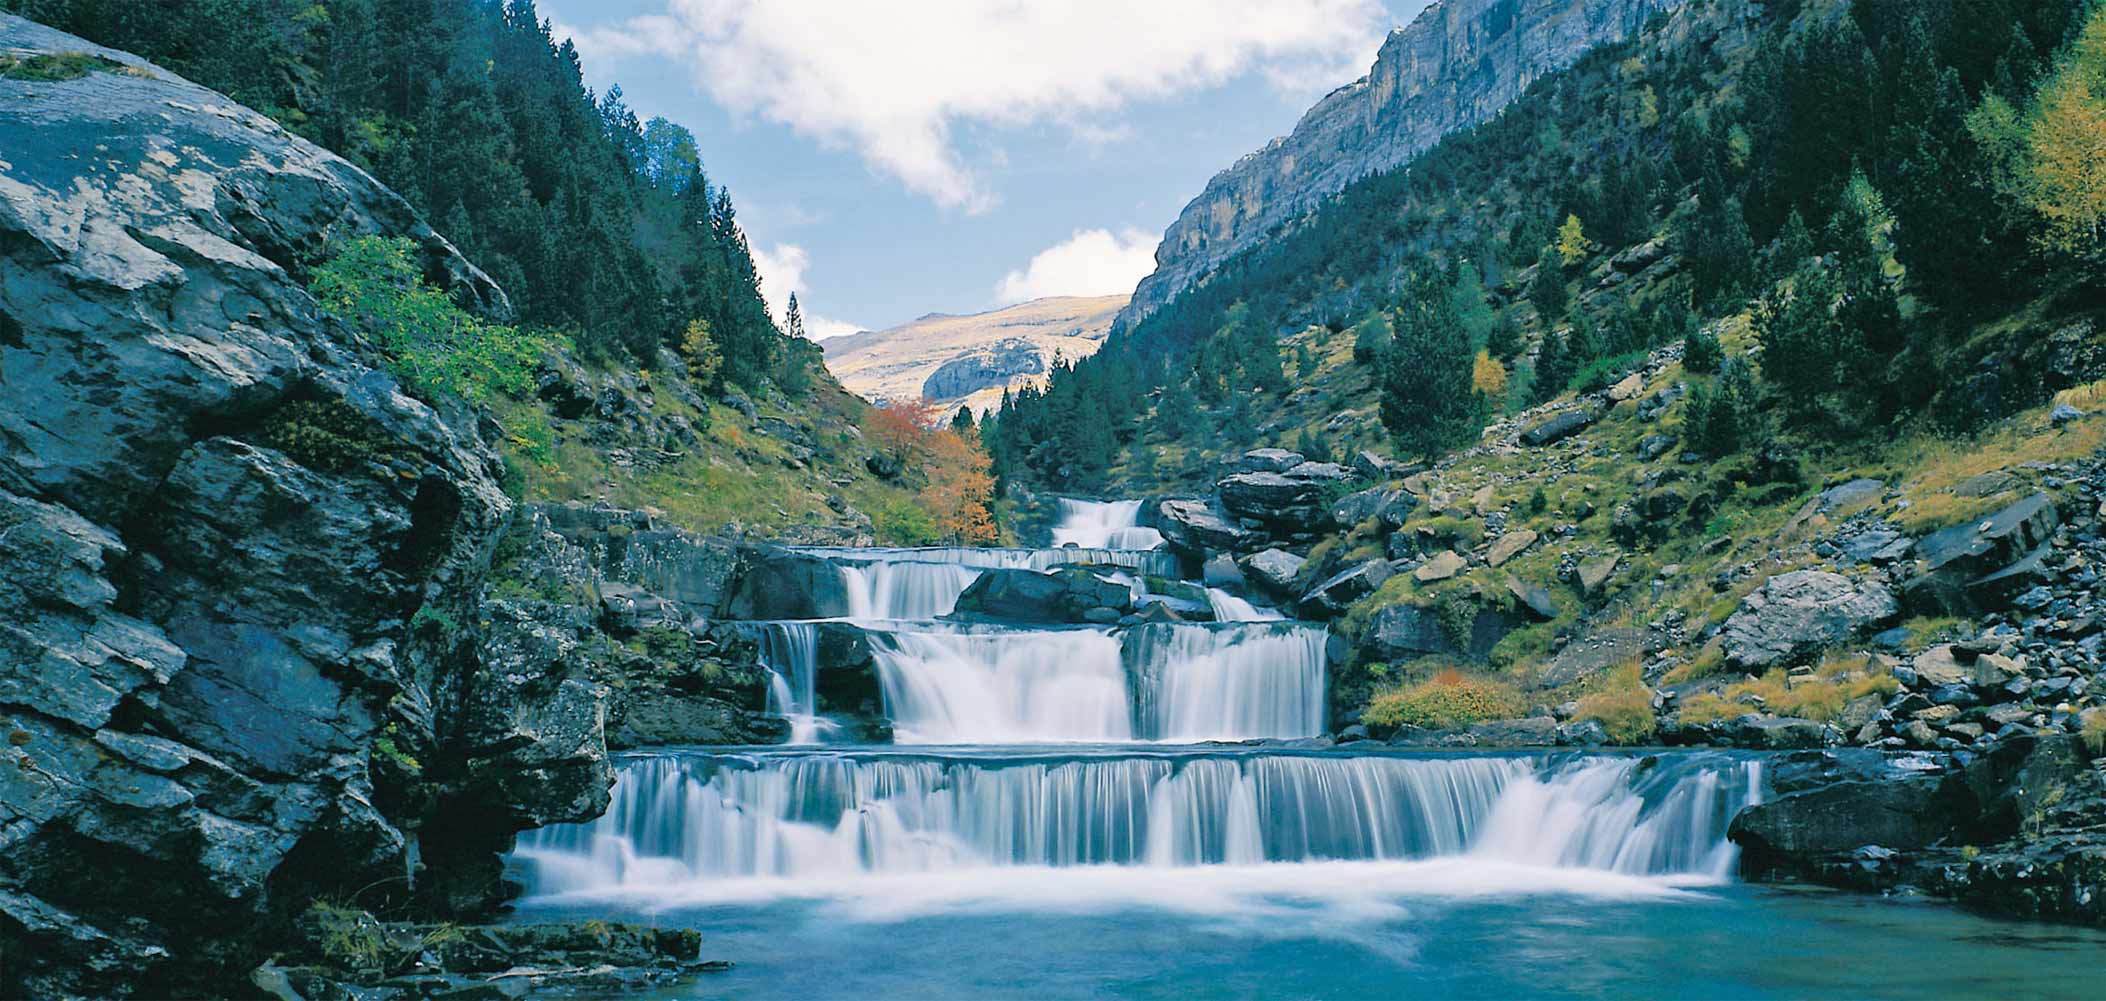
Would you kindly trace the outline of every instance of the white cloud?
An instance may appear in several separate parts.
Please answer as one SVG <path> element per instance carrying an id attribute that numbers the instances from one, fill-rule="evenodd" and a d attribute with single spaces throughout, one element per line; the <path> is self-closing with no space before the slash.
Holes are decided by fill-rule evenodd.
<path id="1" fill-rule="evenodd" d="M 1141 278 L 1153 271 L 1156 236 L 1129 227 L 1116 234 L 1104 229 L 1077 230 L 1069 239 L 1037 253 L 1024 269 L 1009 271 L 996 287 L 997 300 L 1003 304 L 1056 295 L 1088 296 L 1130 293 Z"/>
<path id="2" fill-rule="evenodd" d="M 871 164 L 946 207 L 980 212 L 996 201 L 985 179 L 960 150 L 954 135 L 963 128 L 1054 123 L 1089 137 L 1116 133 L 1117 121 L 1103 121 L 1130 102 L 1213 86 L 1256 70 L 1278 84 L 1319 79 L 1337 83 L 1359 76 L 1389 20 L 1379 0 L 918 0 L 900 5 L 856 0 L 666 0 L 666 12 L 569 33 L 590 56 L 675 55 L 689 60 L 697 83 L 727 109 L 780 122 L 831 145 L 855 149 Z"/>
<path id="3" fill-rule="evenodd" d="M 813 312 L 809 304 L 810 292 L 804 281 L 804 273 L 811 260 L 805 248 L 795 244 L 779 243 L 770 248 L 752 247 L 751 255 L 761 279 L 761 291 L 772 316 L 780 323 L 785 320 L 789 296 L 797 294 L 807 336 L 815 341 L 855 333 L 865 328 L 852 323 L 825 317 Z"/>

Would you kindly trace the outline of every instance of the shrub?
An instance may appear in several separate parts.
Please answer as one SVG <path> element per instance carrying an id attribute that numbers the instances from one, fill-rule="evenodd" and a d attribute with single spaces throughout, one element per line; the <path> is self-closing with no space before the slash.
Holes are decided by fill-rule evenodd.
<path id="1" fill-rule="evenodd" d="M 377 431 L 370 419 L 339 399 L 331 398 L 326 400 L 298 399 L 287 403 L 265 420 L 260 442 L 308 468 L 327 472 L 346 472 L 387 456 L 393 443 Z"/>
<path id="2" fill-rule="evenodd" d="M 1655 721 L 1651 704 L 1652 692 L 1644 685 L 1638 664 L 1634 663 L 1612 675 L 1602 689 L 1581 698 L 1574 719 L 1598 722 L 1612 741 L 1621 744 L 1637 744 L 1649 739 L 1655 730 Z"/>
<path id="3" fill-rule="evenodd" d="M 1869 694 L 1889 695 L 1899 690 L 1899 683 L 1883 669 L 1868 661 L 1856 662 L 1832 660 L 1823 663 L 1813 678 L 1792 683 L 1784 670 L 1772 670 L 1763 676 L 1728 686 L 1720 693 L 1694 696 L 1685 702 L 1678 715 L 1687 724 L 1708 723 L 1741 715 L 1759 708 L 1775 714 L 1827 722 L 1838 717 L 1846 703 Z"/>
<path id="4" fill-rule="evenodd" d="M 1684 338 L 1683 366 L 1688 375 L 1709 375 L 1717 373 L 1724 357 L 1722 347 L 1715 332 L 1703 325 L 1695 325 Z"/>
<path id="5" fill-rule="evenodd" d="M 1367 725 L 1383 727 L 1414 726 L 1443 728 L 1465 726 L 1487 720 L 1508 718 L 1516 714 L 1520 699 L 1511 687 L 1489 679 L 1473 678 L 1449 668 L 1427 680 L 1378 692 L 1369 701 L 1361 717 Z"/>
<path id="6" fill-rule="evenodd" d="M 2106 753 L 2106 709 L 2093 708 L 2085 711 L 2081 717 L 2080 735 L 2087 748 L 2094 754 Z"/>

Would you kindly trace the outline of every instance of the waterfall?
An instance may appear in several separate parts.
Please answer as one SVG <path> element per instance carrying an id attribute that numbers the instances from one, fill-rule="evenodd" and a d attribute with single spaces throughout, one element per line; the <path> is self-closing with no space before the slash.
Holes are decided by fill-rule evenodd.
<path id="1" fill-rule="evenodd" d="M 874 633 L 872 646 L 887 712 L 893 722 L 895 743 L 980 743 L 1006 744 L 1063 741 L 1124 741 L 1134 739 L 1120 642 L 1108 629 L 1065 630 L 976 630 Z"/>
<path id="2" fill-rule="evenodd" d="M 897 744 L 930 744 L 1234 740 L 1317 736 L 1325 729 L 1326 632 L 1318 627 L 1283 623 L 1242 625 L 1152 624 L 1121 630 L 1098 628 L 1048 629 L 937 626 L 870 633 L 882 693 Z"/>
<path id="3" fill-rule="evenodd" d="M 1276 610 L 1258 606 L 1247 600 L 1217 588 L 1208 587 L 1205 592 L 1216 622 L 1280 621 L 1285 617 Z"/>
<path id="4" fill-rule="evenodd" d="M 1323 628 L 1301 624 L 1227 628 L 1153 623 L 1129 630 L 1127 643 L 1140 702 L 1138 730 L 1154 739 L 1184 741 L 1316 736 L 1324 732 L 1327 632 Z"/>
<path id="5" fill-rule="evenodd" d="M 787 546 L 790 551 L 845 563 L 952 563 L 969 567 L 1047 570 L 1062 566 L 1079 564 L 1118 567 L 1158 576 L 1175 577 L 1182 571 L 1177 557 L 1166 549 L 1144 549 L 1140 550 L 1072 547 L 1043 549 L 932 547 L 886 548 Z"/>
<path id="6" fill-rule="evenodd" d="M 848 601 L 851 620 L 932 620 L 952 612 L 958 598 L 980 575 L 979 571 L 960 562 L 884 561 L 861 564 L 842 564 L 838 567 Z"/>
<path id="7" fill-rule="evenodd" d="M 1165 539 L 1157 530 L 1137 525 L 1142 502 L 1138 500 L 1095 502 L 1063 498 L 1058 501 L 1062 519 L 1051 530 L 1052 545 L 1056 548 L 1071 546 L 1100 550 L 1153 550 L 1163 545 Z"/>
<path id="8" fill-rule="evenodd" d="M 779 621 L 759 624 L 757 642 L 760 661 L 769 671 L 769 710 L 783 716 L 791 725 L 791 744 L 811 744 L 830 737 L 838 728 L 834 721 L 818 715 L 816 693 L 818 630 L 815 622 Z"/>
<path id="9" fill-rule="evenodd" d="M 523 834 L 518 854 L 537 893 L 643 887 L 747 877 L 833 880 L 858 875 L 932 872 L 990 867 L 1112 865 L 1159 867 L 1454 857 L 1626 873 L 1724 878 L 1735 856 L 1723 833 L 1732 814 L 1760 799 L 1760 768 L 1751 760 L 1700 752 L 1650 758 L 1619 756 L 1360 756 L 1226 753 L 1056 757 L 940 756 L 831 752 L 772 755 L 653 754 L 622 759 L 609 813 L 588 824 L 561 825 Z"/>

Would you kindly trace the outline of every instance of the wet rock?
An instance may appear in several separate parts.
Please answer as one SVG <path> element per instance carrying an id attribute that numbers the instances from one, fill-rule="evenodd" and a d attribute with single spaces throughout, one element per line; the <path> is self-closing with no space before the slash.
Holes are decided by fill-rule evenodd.
<path id="1" fill-rule="evenodd" d="M 1554 746 L 1560 743 L 1558 722 L 1551 716 L 1535 716 L 1520 719 L 1495 721 L 1477 724 L 1468 728 L 1466 732 L 1473 738 L 1476 745 L 1493 747 Z"/>
<path id="2" fill-rule="evenodd" d="M 1085 567 L 1069 566 L 1046 572 L 1004 568 L 986 570 L 958 597 L 954 616 L 1029 623 L 1066 623 L 1089 622 L 1109 624 L 1135 609 L 1130 587 Z"/>
<path id="3" fill-rule="evenodd" d="M 1972 815 L 1972 800 L 1964 788 L 1950 782 L 1942 772 L 1903 768 L 1876 751 L 1848 749 L 1798 753 L 1773 764 L 1769 771 L 1776 798 L 1743 811 L 1731 822 L 1728 837 L 1742 847 L 1744 873 L 1805 873 L 1826 857 L 1843 855 L 1871 843 L 1902 851 L 1926 847 L 1959 831 L 1961 820 Z"/>
<path id="4" fill-rule="evenodd" d="M 1899 606 L 1883 586 L 1867 581 L 1857 582 L 1838 574 L 1802 569 L 1772 577 L 1748 597 L 1727 621 L 1722 635 L 1727 661 L 1744 669 L 1759 669 L 1786 662 L 1842 641 L 1896 616 Z"/>

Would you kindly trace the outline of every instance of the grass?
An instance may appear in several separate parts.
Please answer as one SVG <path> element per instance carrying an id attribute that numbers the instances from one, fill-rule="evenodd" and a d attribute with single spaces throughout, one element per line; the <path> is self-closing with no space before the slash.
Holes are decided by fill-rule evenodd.
<path id="1" fill-rule="evenodd" d="M 1640 664 L 1634 662 L 1611 673 L 1601 688 L 1580 698 L 1574 720 L 1592 721 L 1601 725 L 1611 741 L 1620 744 L 1638 744 L 1650 739 L 1656 728 L 1651 702 L 1652 693 L 1643 683 Z"/>
<path id="2" fill-rule="evenodd" d="M 2093 708 L 2085 711 L 2081 718 L 2080 737 L 2087 748 L 2094 754 L 2106 753 L 2106 709 Z"/>
<path id="3" fill-rule="evenodd" d="M 1828 658 L 1817 668 L 1813 678 L 1793 683 L 1785 671 L 1773 670 L 1760 677 L 1727 686 L 1721 693 L 1692 696 L 1681 708 L 1679 715 L 1684 724 L 1710 723 L 1759 709 L 1779 715 L 1828 722 L 1837 718 L 1846 704 L 1865 695 L 1890 695 L 1899 690 L 1899 683 L 1878 662 L 1868 659 Z"/>
<path id="4" fill-rule="evenodd" d="M 1362 717 L 1368 725 L 1382 727 L 1413 726 L 1439 728 L 1462 727 L 1489 720 L 1511 718 L 1519 711 L 1520 697 L 1512 687 L 1494 679 L 1467 675 L 1449 667 L 1425 680 L 1380 691 L 1370 698 Z"/>
<path id="5" fill-rule="evenodd" d="M 1926 436 L 1903 443 L 1892 456 L 1890 464 L 1909 477 L 1903 488 L 1909 503 L 1896 517 L 1904 531 L 1917 534 L 1968 521 L 2008 505 L 2019 491 L 2033 489 L 2034 475 L 2024 465 L 2028 463 L 2051 463 L 2081 459 L 2106 447 L 2106 419 L 2077 420 L 2058 428 L 2043 428 L 2046 408 L 2037 408 L 2007 420 L 1971 438 L 1951 439 Z M 2018 485 L 2012 490 L 1984 497 L 1961 497 L 1955 491 L 1963 482 L 1979 474 L 2008 470 L 2018 477 Z M 2080 388 L 2086 399 L 2098 393 L 2095 385 Z"/>

